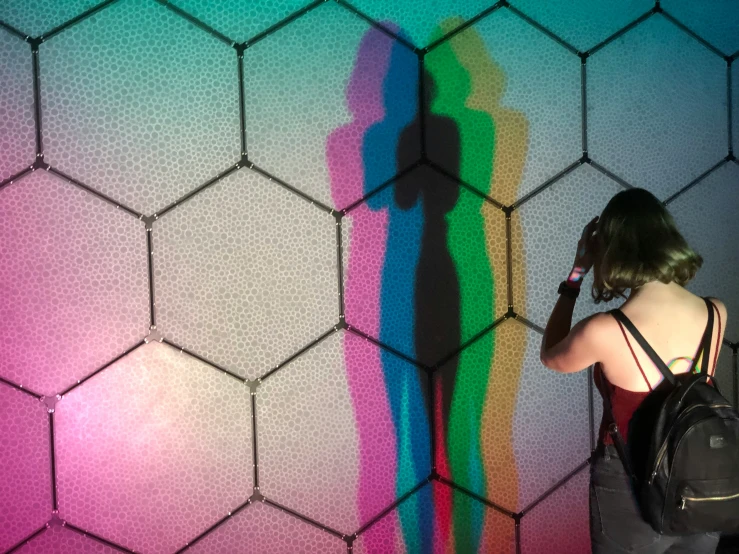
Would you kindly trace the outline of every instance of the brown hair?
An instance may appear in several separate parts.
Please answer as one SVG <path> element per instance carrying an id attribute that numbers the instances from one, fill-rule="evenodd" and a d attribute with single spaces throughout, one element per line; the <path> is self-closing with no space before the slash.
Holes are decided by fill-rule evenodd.
<path id="1" fill-rule="evenodd" d="M 596 303 L 611 301 L 615 296 L 624 297 L 625 289 L 634 289 L 652 281 L 667 283 L 674 282 L 683 286 L 693 278 L 703 263 L 702 257 L 691 248 L 678 230 L 673 218 L 662 203 L 652 194 L 644 189 L 634 188 L 619 192 L 610 200 L 599 219 L 596 232 L 594 260 L 594 282 L 592 288 L 592 295 Z"/>

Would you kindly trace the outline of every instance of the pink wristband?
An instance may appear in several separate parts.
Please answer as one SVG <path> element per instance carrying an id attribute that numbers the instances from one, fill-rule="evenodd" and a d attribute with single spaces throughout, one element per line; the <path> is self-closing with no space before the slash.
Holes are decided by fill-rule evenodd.
<path id="1" fill-rule="evenodd" d="M 567 279 L 568 286 L 580 287 L 583 277 L 586 273 L 583 269 L 579 267 L 574 267 Z"/>

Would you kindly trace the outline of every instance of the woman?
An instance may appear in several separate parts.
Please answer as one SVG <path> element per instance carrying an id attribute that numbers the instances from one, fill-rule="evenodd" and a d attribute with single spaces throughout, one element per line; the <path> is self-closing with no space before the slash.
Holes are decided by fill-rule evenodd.
<path id="1" fill-rule="evenodd" d="M 635 410 L 664 377 L 633 337 L 610 313 L 599 313 L 583 320 L 570 329 L 573 310 L 583 277 L 593 267 L 592 295 L 596 303 L 624 296 L 627 289 L 631 291 L 621 309 L 674 374 L 684 374 L 696 366 L 713 374 L 722 338 L 721 322 L 727 322 L 726 306 L 717 299 L 709 299 L 717 322 L 711 333 L 711 346 L 706 359 L 694 360 L 702 337 L 707 328 L 708 310 L 705 300 L 683 289 L 702 265 L 702 258 L 689 247 L 662 203 L 645 189 L 631 189 L 615 194 L 599 217 L 594 218 L 585 228 L 579 243 L 572 272 L 560 286 L 560 296 L 550 317 L 542 340 L 541 361 L 547 367 L 562 373 L 576 372 L 595 364 L 595 379 L 601 394 L 609 394 L 621 434 L 626 435 L 630 419 Z M 660 536 L 642 519 L 627 476 L 607 428 L 608 419 L 605 413 L 591 470 L 590 499 L 590 522 L 592 550 L 594 554 L 633 552 L 644 553 L 714 553 L 719 541 L 717 533 L 684 537 Z"/>

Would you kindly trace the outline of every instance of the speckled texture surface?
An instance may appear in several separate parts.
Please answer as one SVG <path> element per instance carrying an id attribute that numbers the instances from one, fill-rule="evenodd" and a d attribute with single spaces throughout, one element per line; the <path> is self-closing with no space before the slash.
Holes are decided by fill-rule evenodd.
<path id="1" fill-rule="evenodd" d="M 31 50 L 27 44 L 4 30 L 0 30 L 0 50 L 4 53 L 0 63 L 0 80 L 5 83 L 3 92 L 0 96 L 0 113 L 4 115 L 0 121 L 0 151 L 4 154 L 0 158 L 0 181 L 8 178 L 31 165 L 35 159 L 35 123 L 33 115 L 33 91 Z"/>
<path id="2" fill-rule="evenodd" d="M 619 3 L 584 0 L 550 0 L 544 3 L 537 0 L 512 0 L 511 4 L 536 22 L 553 32 L 578 50 L 584 52 L 589 50 L 603 41 L 650 10 L 655 3 L 650 0 L 629 0 Z"/>
<path id="3" fill-rule="evenodd" d="M 360 448 L 344 362 L 343 347 L 346 341 L 358 340 L 355 336 L 340 332 L 332 335 L 318 344 L 294 362 L 263 381 L 257 395 L 257 407 L 260 473 L 260 490 L 267 497 L 348 535 L 359 527 L 357 508 L 358 459 L 372 459 L 373 453 Z M 383 483 L 392 479 L 391 467 L 373 467 L 377 493 L 381 491 Z M 377 499 L 378 507 L 389 504 L 393 499 L 392 494 Z M 381 391 L 363 390 L 355 394 L 376 395 Z M 382 421 L 377 421 L 378 426 L 382 427 Z"/>
<path id="4" fill-rule="evenodd" d="M 316 339 L 338 321 L 338 293 L 334 218 L 304 200 L 254 172 L 244 169 L 232 174 L 157 221 L 153 229 L 156 310 L 158 324 L 169 338 L 209 360 L 251 379 L 256 379 Z"/>
<path id="5" fill-rule="evenodd" d="M 249 506 L 228 520 L 199 542 L 187 550 L 196 554 L 229 554 L 233 552 L 243 552 L 247 554 L 259 554 L 267 552 L 319 552 L 329 554 L 345 554 L 347 545 L 341 540 L 268 504 L 258 502 Z"/>
<path id="6" fill-rule="evenodd" d="M 521 521 L 521 538 L 522 552 L 541 552 L 550 550 L 553 545 L 557 545 L 557 550 L 574 554 L 587 554 L 591 552 L 590 548 L 588 491 L 590 474 L 586 466 L 540 503 L 532 508 Z"/>
<path id="7" fill-rule="evenodd" d="M 398 517 L 397 507 L 359 535 L 354 544 L 354 552 L 361 554 L 411 554 L 419 551 L 419 543 L 405 543 L 402 537 L 395 533 L 393 529 Z M 482 538 L 479 551 L 494 554 L 511 554 L 515 553 L 514 525 L 512 520 L 493 508 L 485 508 Z M 463 529 L 459 532 L 451 533 L 451 529 L 438 521 L 429 539 L 434 553 L 448 553 L 457 552 L 459 543 L 468 538 L 469 529 Z M 467 496 L 442 483 L 434 482 L 429 485 L 435 498 L 462 502 L 471 500 Z"/>
<path id="8" fill-rule="evenodd" d="M 232 49 L 155 2 L 135 0 L 113 4 L 41 45 L 41 103 L 44 116 L 46 161 L 119 202 L 147 215 L 158 211 L 201 184 L 215 177 L 239 159 L 239 122 L 236 56 Z"/>
<path id="9" fill-rule="evenodd" d="M 0 530 L 0 551 L 4 552 L 45 524 L 52 509 L 52 498 L 50 474 L 49 419 L 46 408 L 40 401 L 23 392 L 0 383 Z"/>
<path id="10" fill-rule="evenodd" d="M 21 554 L 115 554 L 121 551 L 83 534 L 84 533 L 57 525 L 50 527 L 24 545 L 17 551 Z"/>
<path id="11" fill-rule="evenodd" d="M 724 61 L 660 16 L 654 16 L 588 58 L 588 150 L 593 159 L 632 185 L 648 189 L 662 200 L 677 192 L 726 155 L 726 67 Z"/>
<path id="12" fill-rule="evenodd" d="M 702 296 L 713 296 L 722 300 L 726 305 L 728 312 L 728 321 L 723 322 L 726 338 L 733 342 L 739 341 L 739 299 L 734 281 L 729 276 L 734 275 L 739 264 L 739 255 L 734 238 L 739 232 L 739 220 L 736 216 L 739 203 L 736 199 L 739 188 L 739 166 L 731 163 L 723 166 L 714 172 L 698 185 L 689 190 L 669 205 L 669 209 L 681 231 L 689 243 L 704 258 L 703 266 L 694 279 L 688 286 L 689 290 Z"/>
<path id="13" fill-rule="evenodd" d="M 557 300 L 556 287 L 572 268 L 577 240 L 586 224 L 602 212 L 611 197 L 622 190 L 621 186 L 590 166 L 582 165 L 537 195 L 513 212 L 512 219 L 519 225 L 513 226 L 513 279 L 522 283 L 516 290 L 521 291 L 521 295 L 514 295 L 514 306 L 517 312 L 540 327 L 545 327 L 549 316 Z M 616 307 L 622 302 L 615 300 L 609 304 L 594 304 L 590 293 L 592 273 L 585 277 L 582 286 L 582 292 L 575 307 L 572 321 L 578 321 L 594 313 Z M 540 237 L 548 237 L 543 242 Z"/>
<path id="14" fill-rule="evenodd" d="M 39 394 L 52 396 L 63 391 L 142 340 L 148 331 L 149 311 L 145 230 L 143 224 L 89 193 L 81 190 L 45 172 L 37 171 L 4 188 L 0 194 L 0 250 L 3 258 L 0 273 L 0 375 Z"/>
<path id="15" fill-rule="evenodd" d="M 521 553 L 588 551 L 587 468 L 541 499 L 590 455 L 590 399 L 596 433 L 601 417 L 601 397 L 588 398 L 588 371 L 558 375 L 539 363 L 541 334 L 583 227 L 627 181 L 668 199 L 728 155 L 728 123 L 738 150 L 739 78 L 734 60 L 728 91 L 726 60 L 671 22 L 671 15 L 725 54 L 737 51 L 737 7 L 725 0 L 702 4 L 662 0 L 663 9 L 583 60 L 576 52 L 591 49 L 649 10 L 651 1 L 510 0 L 510 6 L 484 1 L 415 0 L 331 2 L 243 0 L 224 2 L 118 0 L 66 27 L 99 0 L 31 3 L 9 0 L 0 5 L 0 355 L 0 548 L 28 554 L 113 552 L 103 540 L 137 552 L 345 553 L 349 542 L 361 554 L 517 552 L 513 512 L 526 509 L 519 535 Z M 730 311 L 726 338 L 737 342 L 736 250 L 739 165 L 730 160 L 668 204 L 680 228 L 706 261 L 690 290 L 723 299 Z M 724 346 L 717 374 L 723 393 L 731 397 L 736 371 L 732 348 Z M 619 304 L 596 306 L 583 293 L 573 320 Z M 53 515 L 55 481 L 59 513 Z"/>
<path id="16" fill-rule="evenodd" d="M 247 499 L 252 492 L 251 407 L 249 389 L 234 379 L 165 344 L 154 342 L 139 348 L 65 396 L 56 406 L 55 425 L 60 517 L 83 529 L 135 550 L 160 553 L 171 552 L 183 546 Z"/>
<path id="17" fill-rule="evenodd" d="M 230 0 L 229 2 L 207 3 L 196 0 L 175 0 L 171 3 L 236 42 L 248 41 L 299 10 L 311 4 L 310 0 Z"/>

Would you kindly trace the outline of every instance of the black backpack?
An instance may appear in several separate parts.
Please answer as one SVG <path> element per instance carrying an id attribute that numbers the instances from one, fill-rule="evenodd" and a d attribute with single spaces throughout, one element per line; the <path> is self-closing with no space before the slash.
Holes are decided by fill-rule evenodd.
<path id="1" fill-rule="evenodd" d="M 707 371 L 713 327 L 713 303 L 704 298 L 709 310 L 709 317 L 700 348 L 691 368 L 686 374 L 674 375 L 654 351 L 628 318 L 618 308 L 609 312 L 627 328 L 665 377 L 664 381 L 649 394 L 636 411 L 629 424 L 629 441 L 625 444 L 614 419 L 608 391 L 603 395 L 606 412 L 611 422 L 609 429 L 626 471 L 629 476 L 644 519 L 660 534 L 674 536 L 713 532 L 733 534 L 739 532 L 739 413 L 720 393 L 714 379 Z M 693 373 L 702 352 L 703 372 Z"/>

